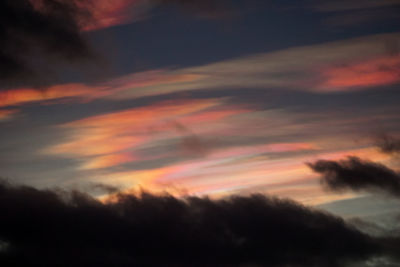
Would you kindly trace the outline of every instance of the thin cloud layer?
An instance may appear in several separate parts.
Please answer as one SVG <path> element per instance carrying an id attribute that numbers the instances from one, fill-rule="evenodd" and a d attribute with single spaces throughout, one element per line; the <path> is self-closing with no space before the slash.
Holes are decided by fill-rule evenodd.
<path id="1" fill-rule="evenodd" d="M 326 185 L 329 188 L 336 191 L 348 190 L 361 191 L 374 191 L 372 192 L 381 191 L 387 193 L 396 197 L 400 197 L 400 175 L 393 170 L 381 164 L 363 160 L 356 157 L 349 157 L 348 159 L 336 161 L 328 160 L 320 160 L 314 163 L 308 163 L 309 167 L 314 171 L 322 175 L 322 183 Z"/>
<path id="2" fill-rule="evenodd" d="M 156 196 L 144 193 L 139 196 L 123 194 L 117 194 L 114 199 L 108 202 L 101 202 L 81 192 L 41 190 L 26 186 L 16 186 L 0 183 L 0 214 L 8 214 L 0 219 L 0 239 L 5 248 L 0 251 L 0 264 L 8 266 L 12 265 L 71 266 L 106 266 L 110 264 L 144 266 L 159 266 L 166 263 L 175 266 L 343 266 L 347 263 L 361 261 L 382 253 L 382 247 L 377 241 L 346 224 L 343 220 L 332 215 L 308 208 L 294 202 L 258 195 L 246 197 L 234 196 L 227 199 L 216 200 L 192 197 L 184 199 L 178 199 L 171 196 Z"/>
<path id="3" fill-rule="evenodd" d="M 397 51 L 400 38 L 399 33 L 389 33 L 342 40 L 315 45 L 296 47 L 260 54 L 254 54 L 238 58 L 197 66 L 170 71 L 170 75 L 186 77 L 184 82 L 172 84 L 163 84 L 146 87 L 144 91 L 139 89 L 125 90 L 110 97 L 123 100 L 129 97 L 150 96 L 184 91 L 201 90 L 210 90 L 218 88 L 261 88 L 271 91 L 275 88 L 279 88 L 317 93 L 350 92 L 365 90 L 378 87 L 382 87 L 400 83 L 400 78 L 398 74 L 400 69 L 400 61 Z"/>

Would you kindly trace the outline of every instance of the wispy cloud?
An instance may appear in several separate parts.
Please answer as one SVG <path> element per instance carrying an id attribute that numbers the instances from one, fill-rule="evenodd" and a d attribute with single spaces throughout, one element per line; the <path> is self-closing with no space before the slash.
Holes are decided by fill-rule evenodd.
<path id="1" fill-rule="evenodd" d="M 339 67 L 334 67 L 323 71 L 323 76 L 325 76 L 325 81 L 319 86 L 322 88 L 337 90 L 343 89 L 343 90 L 381 86 L 395 84 L 400 82 L 400 56 L 391 56 L 389 57 L 381 57 L 374 59 L 368 60 L 364 62 L 360 62 Z"/>
<path id="2" fill-rule="evenodd" d="M 106 82 L 91 85 L 87 84 L 76 83 L 55 85 L 45 88 L 40 89 L 30 88 L 18 88 L 0 91 L 0 107 L 17 106 L 33 103 L 46 104 L 61 104 L 67 102 L 73 102 L 86 103 L 101 98 L 113 98 L 113 95 L 128 90 L 135 90 L 139 91 L 137 96 L 141 97 L 148 87 L 160 87 L 193 81 L 199 78 L 195 75 L 175 74 L 160 70 L 153 70 L 129 75 Z M 160 90 L 158 93 L 162 93 Z"/>
<path id="3" fill-rule="evenodd" d="M 145 90 L 126 90 L 112 97 L 116 98 L 137 97 L 141 95 L 151 95 L 164 94 L 182 91 L 223 88 L 241 88 L 246 87 L 271 89 L 280 88 L 321 93 L 340 91 L 348 91 L 366 89 L 373 87 L 394 84 L 399 82 L 399 58 L 391 44 L 396 44 L 400 42 L 400 38 L 398 33 L 369 36 L 316 45 L 289 48 L 289 49 L 228 60 L 195 67 L 173 70 L 170 75 L 183 75 L 189 78 L 183 83 L 157 86 L 149 86 Z"/>
<path id="4" fill-rule="evenodd" d="M 206 90 L 218 88 L 238 88 L 242 87 L 263 88 L 270 90 L 274 88 L 284 88 L 294 90 L 302 90 L 322 93 L 340 91 L 349 91 L 367 89 L 373 87 L 395 84 L 400 82 L 399 73 L 400 63 L 399 56 L 389 51 L 388 42 L 400 42 L 399 34 L 386 34 L 305 47 L 290 48 L 286 50 L 256 55 L 189 68 L 171 70 L 167 69 L 142 72 L 116 78 L 110 81 L 91 85 L 87 84 L 64 84 L 52 86 L 46 89 L 23 88 L 3 91 L 0 92 L 0 106 L 4 107 L 28 103 L 70 99 L 74 101 L 85 102 L 101 98 L 113 99 L 115 100 L 168 94 L 172 93 L 196 90 Z"/>
<path id="5" fill-rule="evenodd" d="M 137 158 L 134 151 L 139 148 L 154 143 L 172 138 L 181 138 L 175 129 L 174 122 L 178 120 L 186 123 L 195 124 L 203 120 L 204 123 L 209 123 L 210 121 L 223 119 L 225 117 L 242 112 L 241 110 L 226 112 L 220 112 L 211 110 L 222 103 L 218 100 L 209 99 L 207 100 L 167 101 L 167 102 L 156 103 L 150 106 L 140 107 L 87 118 L 77 121 L 72 122 L 62 126 L 63 128 L 72 130 L 70 140 L 47 149 L 47 153 L 53 153 L 61 155 L 69 155 L 75 157 L 96 157 L 86 159 L 83 168 L 105 168 L 131 161 Z M 210 111 L 210 117 L 206 116 Z M 193 116 L 194 120 L 189 119 Z"/>

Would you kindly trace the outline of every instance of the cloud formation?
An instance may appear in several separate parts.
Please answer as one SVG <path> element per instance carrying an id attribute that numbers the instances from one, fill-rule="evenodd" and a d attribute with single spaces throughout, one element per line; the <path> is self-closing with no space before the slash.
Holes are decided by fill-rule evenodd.
<path id="1" fill-rule="evenodd" d="M 386 57 L 382 57 L 355 64 L 345 64 L 345 66 L 335 67 L 329 68 L 323 72 L 323 76 L 325 76 L 325 81 L 320 86 L 323 88 L 335 88 L 339 91 L 342 87 L 344 91 L 349 88 L 365 88 L 383 85 L 388 85 L 398 83 L 400 80 L 400 56 L 390 56 Z"/>
<path id="2" fill-rule="evenodd" d="M 37 86 L 54 84 L 58 77 L 50 77 L 55 68 L 50 66 L 64 64 L 90 62 L 96 58 L 94 50 L 88 43 L 84 36 L 84 31 L 91 31 L 131 22 L 146 15 L 146 11 L 153 7 L 171 5 L 176 5 L 199 15 L 213 17 L 225 10 L 223 1 L 188 1 L 166 0 L 118 0 L 114 1 L 102 0 L 6 0 L 0 2 L 0 37 L 2 41 L 0 45 L 0 81 L 2 86 L 13 87 L 23 85 L 33 85 Z"/>
<path id="3" fill-rule="evenodd" d="M 78 4 L 84 1 L 50 0 L 6 0 L 0 2 L 0 38 L 2 41 L 0 44 L 0 81 L 7 82 L 24 79 L 28 81 L 37 83 L 47 75 L 45 68 L 41 62 L 48 64 L 59 61 L 70 62 L 93 58 L 93 53 L 80 32 L 80 25 L 86 20 L 90 20 L 90 14 Z"/>
<path id="4" fill-rule="evenodd" d="M 388 135 L 384 135 L 380 137 L 377 144 L 381 151 L 388 154 L 393 154 L 400 153 L 400 140 L 392 136 Z"/>
<path id="5" fill-rule="evenodd" d="M 294 47 L 282 50 L 250 55 L 232 59 L 225 60 L 204 65 L 191 67 L 170 71 L 171 75 L 184 78 L 180 83 L 149 86 L 144 90 L 126 90 L 114 96 L 115 98 L 126 99 L 127 97 L 148 96 L 184 91 L 199 90 L 208 90 L 218 88 L 263 88 L 269 90 L 273 88 L 280 88 L 321 93 L 343 92 L 364 90 L 382 86 L 387 86 L 400 83 L 399 73 L 400 67 L 400 58 L 397 53 L 400 36 L 397 31 L 396 33 L 373 35 L 308 46 Z"/>
<path id="6" fill-rule="evenodd" d="M 400 175 L 391 169 L 381 164 L 368 161 L 355 157 L 349 157 L 345 160 L 334 161 L 330 160 L 320 160 L 314 163 L 310 163 L 308 164 L 311 169 L 316 172 L 322 174 L 322 183 L 326 185 L 329 188 L 335 191 L 347 190 L 362 191 L 383 191 L 396 197 L 400 197 Z"/>
<path id="7" fill-rule="evenodd" d="M 234 196 L 227 199 L 214 200 L 194 197 L 179 199 L 167 195 L 157 196 L 144 193 L 139 196 L 118 193 L 112 201 L 101 202 L 84 193 L 76 191 L 69 192 L 60 190 L 40 190 L 26 186 L 16 186 L 0 183 L 0 214 L 8 214 L 0 219 L 0 241 L 6 245 L 0 253 L 0 263 L 5 266 L 15 265 L 24 266 L 32 265 L 51 266 L 106 266 L 112 264 L 120 265 L 151 266 L 169 265 L 178 266 L 342 266 L 347 262 L 363 260 L 381 253 L 381 246 L 370 237 L 349 226 L 341 219 L 328 214 L 302 206 L 294 202 L 258 195 L 246 197 Z"/>

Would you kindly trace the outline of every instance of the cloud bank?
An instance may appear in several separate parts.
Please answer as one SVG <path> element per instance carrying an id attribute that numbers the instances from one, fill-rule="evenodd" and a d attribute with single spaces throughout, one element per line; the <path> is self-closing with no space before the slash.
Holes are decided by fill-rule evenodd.
<path id="1" fill-rule="evenodd" d="M 381 253 L 381 246 L 372 238 L 347 225 L 343 220 L 332 215 L 308 208 L 294 202 L 258 195 L 246 197 L 234 196 L 227 199 L 213 200 L 206 198 L 189 197 L 185 199 L 178 199 L 168 195 L 158 196 L 143 193 L 139 196 L 118 193 L 112 201 L 101 202 L 84 193 L 76 191 L 69 192 L 60 190 L 40 190 L 26 186 L 15 186 L 5 183 L 0 183 L 0 240 L 3 245 L 0 254 L 0 263 L 4 266 L 28 266 L 32 265 L 49 266 L 103 266 L 114 264 L 121 266 L 157 266 L 169 264 L 170 266 L 342 266 L 347 262 L 363 260 Z"/>

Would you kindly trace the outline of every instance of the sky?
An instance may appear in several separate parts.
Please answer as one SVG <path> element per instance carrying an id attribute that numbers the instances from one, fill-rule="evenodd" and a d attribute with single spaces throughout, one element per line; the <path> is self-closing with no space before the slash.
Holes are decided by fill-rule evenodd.
<path id="1" fill-rule="evenodd" d="M 253 193 L 294 200 L 301 205 L 331 213 L 363 231 L 398 232 L 400 184 L 400 104 L 400 0 L 300 0 L 296 1 L 226 0 L 73 0 L 7 0 L 0 4 L 0 97 L 0 176 L 8 182 L 44 192 L 55 190 L 79 190 L 95 201 L 104 201 L 116 194 L 129 195 L 142 190 L 155 194 L 167 193 L 178 202 L 187 197 L 209 198 L 217 202 L 235 195 L 247 202 Z M 367 266 L 399 266 L 387 259 L 375 258 Z M 232 207 L 223 206 L 228 211 L 241 205 L 235 202 Z M 3 236 L 5 247 L 13 243 Z M 189 203 L 187 209 L 196 208 L 197 203 Z M 327 266 L 318 261 L 317 266 Z"/>

